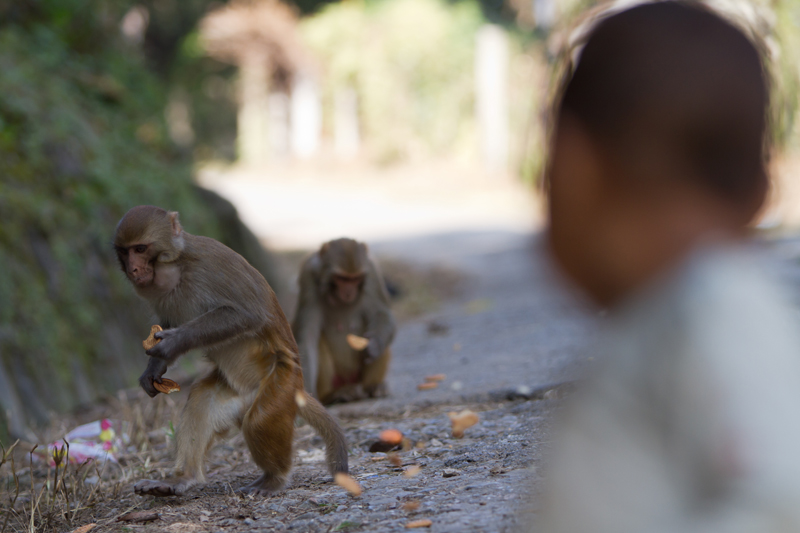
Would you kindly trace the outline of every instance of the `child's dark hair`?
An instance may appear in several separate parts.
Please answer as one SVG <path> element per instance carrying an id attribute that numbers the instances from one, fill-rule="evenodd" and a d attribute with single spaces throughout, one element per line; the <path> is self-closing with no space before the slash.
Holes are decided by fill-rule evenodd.
<path id="1" fill-rule="evenodd" d="M 581 53 L 577 64 L 562 93 L 558 111 L 559 121 L 566 114 L 579 121 L 598 142 L 627 160 L 644 163 L 650 170 L 664 163 L 656 154 L 666 154 L 671 166 L 670 176 L 679 174 L 730 200 L 761 203 L 768 187 L 766 168 L 767 113 L 769 102 L 768 80 L 757 48 L 742 31 L 702 6 L 676 1 L 662 1 L 637 6 L 601 20 L 592 31 Z"/>

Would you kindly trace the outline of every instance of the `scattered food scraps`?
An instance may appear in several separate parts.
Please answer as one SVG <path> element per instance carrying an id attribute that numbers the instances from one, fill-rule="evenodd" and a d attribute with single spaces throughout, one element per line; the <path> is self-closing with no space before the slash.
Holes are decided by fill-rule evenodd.
<path id="1" fill-rule="evenodd" d="M 163 331 L 163 328 L 159 325 L 152 325 L 151 328 L 150 334 L 147 339 L 145 339 L 142 343 L 145 350 L 149 350 L 162 340 L 155 338 L 155 333 Z"/>
<path id="2" fill-rule="evenodd" d="M 447 378 L 445 374 L 435 374 L 431 375 L 425 376 L 424 380 L 427 382 L 438 382 L 443 381 Z"/>
<path id="3" fill-rule="evenodd" d="M 403 437 L 403 433 L 396 429 L 388 429 L 383 431 L 379 435 L 379 439 L 383 442 L 395 446 L 401 444 Z"/>
<path id="4" fill-rule="evenodd" d="M 389 462 L 389 463 L 398 468 L 402 466 L 402 460 L 400 456 L 395 453 L 390 453 L 386 455 Z"/>
<path id="5" fill-rule="evenodd" d="M 418 476 L 421 471 L 421 466 L 416 464 L 415 464 L 406 469 L 404 473 L 404 476 L 409 479 Z"/>
<path id="6" fill-rule="evenodd" d="M 87 533 L 95 527 L 97 526 L 97 523 L 91 523 L 79 527 L 72 531 L 72 533 Z"/>
<path id="7" fill-rule="evenodd" d="M 369 339 L 359 336 L 352 334 L 348 334 L 346 339 L 351 348 L 355 350 L 360 351 L 366 349 L 369 343 Z"/>
<path id="8" fill-rule="evenodd" d="M 360 496 L 362 492 L 360 484 L 349 475 L 341 472 L 335 474 L 334 479 L 335 483 L 349 492 L 354 496 Z"/>
<path id="9" fill-rule="evenodd" d="M 456 438 L 462 438 L 465 430 L 479 422 L 479 416 L 470 410 L 464 410 L 459 413 L 453 412 L 449 412 L 448 415 L 451 421 L 452 429 L 452 436 Z"/>
<path id="10" fill-rule="evenodd" d="M 418 385 L 417 388 L 419 390 L 427 390 L 434 389 L 438 387 L 438 383 L 436 382 L 426 382 Z"/>
<path id="11" fill-rule="evenodd" d="M 416 520 L 406 523 L 405 527 L 410 529 L 413 528 L 429 527 L 432 525 L 432 521 L 429 519 L 419 519 L 421 520 Z"/>
<path id="12" fill-rule="evenodd" d="M 153 381 L 153 387 L 157 390 L 165 394 L 169 394 L 173 392 L 179 392 L 181 389 L 179 384 L 172 380 L 166 378 L 162 378 L 162 382 L 160 383 Z"/>

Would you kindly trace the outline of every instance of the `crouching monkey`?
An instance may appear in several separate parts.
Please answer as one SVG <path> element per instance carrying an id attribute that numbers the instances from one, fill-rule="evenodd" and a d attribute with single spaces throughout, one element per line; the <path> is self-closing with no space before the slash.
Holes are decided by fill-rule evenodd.
<path id="1" fill-rule="evenodd" d="M 155 335 L 161 341 L 145 353 L 151 357 L 139 384 L 153 398 L 158 392 L 153 386 L 182 353 L 201 347 L 215 368 L 192 386 L 176 432 L 177 466 L 184 473 L 174 482 L 141 480 L 134 487 L 137 493 L 161 496 L 180 495 L 193 485 L 204 482 L 204 458 L 213 441 L 237 427 L 241 429 L 254 461 L 264 473 L 244 490 L 262 496 L 285 486 L 292 462 L 294 420 L 297 412 L 324 438 L 330 473 L 348 472 L 347 449 L 343 431 L 321 404 L 303 391 L 303 377 L 296 344 L 288 323 L 268 283 L 245 259 L 216 240 L 186 233 L 180 225 L 177 213 L 150 206 L 139 206 L 129 210 L 116 228 L 115 246 L 121 266 L 138 294 L 152 305 L 164 330 Z"/>
<path id="2" fill-rule="evenodd" d="M 324 403 L 342 402 L 386 395 L 385 379 L 391 356 L 389 347 L 394 337 L 396 328 L 389 306 L 389 299 L 383 280 L 375 263 L 369 256 L 366 245 L 351 239 L 342 238 L 328 242 L 306 260 L 301 268 L 299 302 L 292 326 L 299 346 L 306 388 Z M 362 350 L 355 349 L 347 342 L 348 333 L 369 339 L 368 345 Z"/>

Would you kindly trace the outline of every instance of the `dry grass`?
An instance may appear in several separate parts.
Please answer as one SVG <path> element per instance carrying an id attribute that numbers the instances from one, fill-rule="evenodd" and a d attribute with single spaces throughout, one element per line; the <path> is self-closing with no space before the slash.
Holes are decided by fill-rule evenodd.
<path id="1" fill-rule="evenodd" d="M 92 408 L 80 416 L 60 418 L 44 431 L 44 435 L 64 434 L 64 426 L 74 427 L 93 417 L 97 418 L 108 417 L 121 421 L 125 432 L 131 437 L 126 447 L 117 454 L 118 462 L 89 460 L 82 463 L 70 461 L 69 444 L 65 439 L 65 452 L 52 454 L 55 467 L 36 457 L 34 453 L 47 445 L 30 444 L 18 441 L 8 448 L 0 446 L 2 454 L 0 461 L 0 533 L 13 532 L 43 533 L 71 531 L 82 525 L 96 523 L 98 527 L 113 523 L 117 517 L 142 505 L 143 499 L 122 508 L 117 505 L 132 480 L 146 475 L 164 478 L 169 462 L 167 458 L 171 431 L 171 420 L 176 418 L 179 408 L 174 399 L 161 394 L 156 400 L 147 401 L 137 392 L 122 392 L 118 398 Z M 120 511 L 115 515 L 97 521 L 98 509 L 113 503 Z M 42 442 L 52 442 L 56 439 L 42 438 Z"/>

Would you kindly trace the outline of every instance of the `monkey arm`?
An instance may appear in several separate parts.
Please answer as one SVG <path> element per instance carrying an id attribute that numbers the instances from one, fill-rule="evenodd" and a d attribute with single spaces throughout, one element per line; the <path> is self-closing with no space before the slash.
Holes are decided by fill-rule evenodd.
<path id="1" fill-rule="evenodd" d="M 319 368 L 319 345 L 323 323 L 323 314 L 318 304 L 306 302 L 304 306 L 301 301 L 292 327 L 299 350 L 301 364 L 303 371 L 305 389 L 316 398 L 317 394 L 316 386 Z"/>
<path id="2" fill-rule="evenodd" d="M 395 335 L 396 329 L 396 323 L 388 307 L 380 306 L 375 306 L 377 307 L 366 311 L 366 327 L 365 337 L 369 339 L 369 344 L 366 349 L 368 357 L 372 360 L 377 359 L 390 345 Z"/>
<path id="3" fill-rule="evenodd" d="M 268 318 L 231 306 L 223 306 L 212 310 L 176 328 L 164 330 L 155 334 L 155 338 L 162 339 L 159 343 L 145 353 L 151 357 L 161 359 L 170 364 L 176 360 L 182 354 L 192 349 L 213 345 L 250 332 L 258 331 L 266 325 Z"/>
<path id="4" fill-rule="evenodd" d="M 390 309 L 390 300 L 380 270 L 374 261 L 370 261 L 370 272 L 369 283 L 367 287 L 369 294 L 375 294 L 374 298 L 365 299 L 370 305 L 363 310 L 366 326 L 365 336 L 370 341 L 366 351 L 371 360 L 377 359 L 390 345 L 394 338 L 396 330 L 396 324 Z"/>

